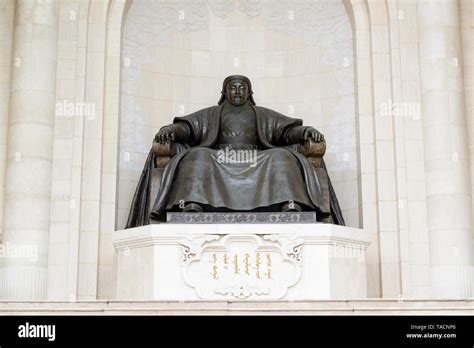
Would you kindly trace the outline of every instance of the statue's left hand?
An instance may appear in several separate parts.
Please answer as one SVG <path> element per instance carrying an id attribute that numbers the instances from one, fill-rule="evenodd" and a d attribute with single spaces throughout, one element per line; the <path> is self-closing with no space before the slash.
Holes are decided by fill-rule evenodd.
<path id="1" fill-rule="evenodd" d="M 306 128 L 303 134 L 303 139 L 305 142 L 308 138 L 312 138 L 315 141 L 319 143 L 324 141 L 324 135 L 314 128 L 313 127 L 309 127 L 307 128 Z"/>

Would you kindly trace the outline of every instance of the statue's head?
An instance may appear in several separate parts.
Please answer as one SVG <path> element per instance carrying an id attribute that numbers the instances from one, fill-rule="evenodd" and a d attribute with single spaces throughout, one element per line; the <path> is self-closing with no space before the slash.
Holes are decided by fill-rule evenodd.
<path id="1" fill-rule="evenodd" d="M 245 76 L 241 75 L 233 75 L 228 77 L 224 80 L 222 89 L 221 93 L 221 97 L 218 103 L 220 105 L 227 99 L 232 105 L 239 106 L 244 104 L 248 101 L 255 105 L 251 83 L 249 79 Z"/>

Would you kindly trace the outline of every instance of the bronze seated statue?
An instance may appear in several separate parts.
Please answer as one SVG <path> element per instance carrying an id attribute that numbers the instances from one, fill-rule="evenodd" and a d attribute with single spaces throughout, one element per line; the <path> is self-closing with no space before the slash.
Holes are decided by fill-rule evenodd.
<path id="1" fill-rule="evenodd" d="M 326 147 L 324 136 L 312 127 L 302 125 L 302 120 L 288 117 L 269 109 L 255 105 L 251 83 L 247 77 L 236 75 L 227 77 L 224 81 L 218 105 L 203 109 L 186 116 L 174 118 L 173 124 L 162 127 L 156 135 L 134 196 L 126 228 L 146 225 L 156 221 L 166 221 L 166 212 L 223 212 L 228 211 L 249 212 L 314 211 L 318 221 L 344 225 L 344 220 L 323 160 Z"/>

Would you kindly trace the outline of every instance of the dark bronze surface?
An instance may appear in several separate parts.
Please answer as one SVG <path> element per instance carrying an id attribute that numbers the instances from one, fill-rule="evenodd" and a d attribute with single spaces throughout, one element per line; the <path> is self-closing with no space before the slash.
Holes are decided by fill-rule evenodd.
<path id="1" fill-rule="evenodd" d="M 180 212 L 192 202 L 207 212 L 277 212 L 287 209 L 294 202 L 301 210 L 316 212 L 317 221 L 344 225 L 344 220 L 323 160 L 326 147 L 324 136 L 314 128 L 302 125 L 302 120 L 288 117 L 272 110 L 255 105 L 250 79 L 243 76 L 230 76 L 224 81 L 218 106 L 206 108 L 184 117 L 176 117 L 172 124 L 161 128 L 157 134 L 143 171 L 135 194 L 126 228 L 146 225 L 153 221 L 166 221 L 166 212 Z M 235 162 L 235 153 L 246 155 Z"/>

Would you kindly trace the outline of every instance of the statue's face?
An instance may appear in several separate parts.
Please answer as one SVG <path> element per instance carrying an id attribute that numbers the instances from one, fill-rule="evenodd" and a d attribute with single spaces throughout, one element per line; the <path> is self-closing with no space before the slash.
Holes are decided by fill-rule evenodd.
<path id="1" fill-rule="evenodd" d="M 239 79 L 235 79 L 228 82 L 226 86 L 226 94 L 229 101 L 232 105 L 239 106 L 244 104 L 248 101 L 249 95 L 249 88 L 246 82 Z"/>

